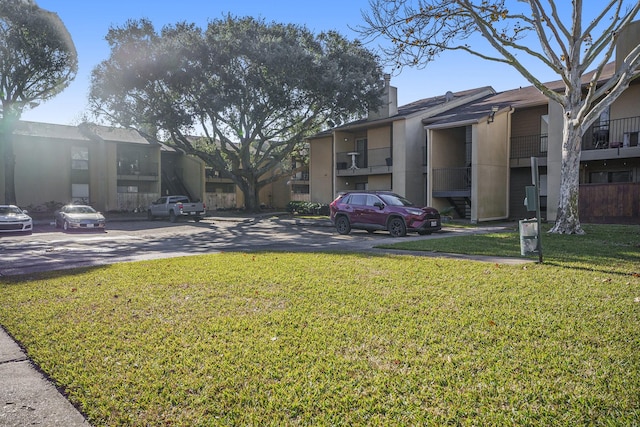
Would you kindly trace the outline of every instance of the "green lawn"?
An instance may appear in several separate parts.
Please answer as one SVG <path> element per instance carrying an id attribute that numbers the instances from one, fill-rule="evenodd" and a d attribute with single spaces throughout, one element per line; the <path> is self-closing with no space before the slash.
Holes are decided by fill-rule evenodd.
<path id="1" fill-rule="evenodd" d="M 590 226 L 586 236 L 543 236 L 545 263 L 511 266 L 431 257 L 271 253 L 243 254 L 231 253 L 124 264 L 0 280 L 0 323 L 26 348 L 31 358 L 61 386 L 95 425 L 163 425 L 186 426 L 231 425 L 514 425 L 520 426 L 637 425 L 640 417 L 640 227 Z M 434 241 L 422 249 L 519 255 L 517 232 Z"/>

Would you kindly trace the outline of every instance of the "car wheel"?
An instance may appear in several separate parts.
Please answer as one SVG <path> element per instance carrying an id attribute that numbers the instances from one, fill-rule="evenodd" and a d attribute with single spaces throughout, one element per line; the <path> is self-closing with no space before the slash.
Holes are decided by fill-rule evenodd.
<path id="1" fill-rule="evenodd" d="M 200 222 L 202 218 L 198 216 L 197 215 L 194 219 L 195 222 Z"/>
<path id="2" fill-rule="evenodd" d="M 177 219 L 176 215 L 175 215 L 174 211 L 170 211 L 169 214 L 169 220 L 171 223 L 175 223 Z"/>
<path id="3" fill-rule="evenodd" d="M 64 219 L 63 225 L 63 229 L 64 231 L 68 231 L 69 229 L 69 223 L 65 220 Z"/>
<path id="4" fill-rule="evenodd" d="M 402 237 L 406 236 L 406 227 L 403 220 L 397 217 L 389 219 L 388 227 L 390 234 L 394 237 Z"/>
<path id="5" fill-rule="evenodd" d="M 367 232 L 370 234 L 374 234 L 375 232 L 375 230 L 373 229 L 367 229 Z"/>
<path id="6" fill-rule="evenodd" d="M 338 233 L 342 235 L 346 235 L 350 233 L 351 229 L 351 227 L 348 218 L 344 216 L 341 216 L 337 218 L 336 223 L 336 229 Z"/>
<path id="7" fill-rule="evenodd" d="M 147 218 L 149 221 L 153 221 L 155 218 L 152 213 L 151 210 L 148 210 L 147 213 Z"/>

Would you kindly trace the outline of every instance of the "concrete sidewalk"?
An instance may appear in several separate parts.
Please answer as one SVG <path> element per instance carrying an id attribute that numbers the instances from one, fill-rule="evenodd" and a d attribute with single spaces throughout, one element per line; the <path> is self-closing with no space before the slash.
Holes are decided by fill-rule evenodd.
<path id="1" fill-rule="evenodd" d="M 37 370 L 22 350 L 11 338 L 1 326 L 0 329 L 0 426 L 22 427 L 31 425 L 68 427 L 89 426 L 83 415 L 74 407 L 42 373 Z"/>

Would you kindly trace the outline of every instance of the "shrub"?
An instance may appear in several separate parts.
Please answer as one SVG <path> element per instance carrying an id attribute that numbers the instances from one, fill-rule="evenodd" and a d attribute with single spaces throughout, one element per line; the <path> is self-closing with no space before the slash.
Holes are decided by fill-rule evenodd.
<path id="1" fill-rule="evenodd" d="M 328 204 L 324 204 L 312 202 L 300 201 L 290 201 L 287 206 L 287 212 L 294 213 L 302 215 L 322 215 L 329 216 L 329 208 Z"/>

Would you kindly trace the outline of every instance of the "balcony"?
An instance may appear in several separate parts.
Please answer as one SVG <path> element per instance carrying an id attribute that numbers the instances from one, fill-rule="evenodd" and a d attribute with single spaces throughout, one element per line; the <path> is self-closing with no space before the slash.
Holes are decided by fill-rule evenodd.
<path id="1" fill-rule="evenodd" d="M 373 149 L 364 151 L 344 152 L 336 153 L 336 176 L 366 175 L 379 174 L 387 174 L 392 172 L 392 165 L 391 150 L 388 146 L 387 148 Z"/>
<path id="2" fill-rule="evenodd" d="M 298 184 L 304 182 L 308 182 L 309 180 L 309 172 L 297 172 L 295 175 L 291 176 L 290 181 L 292 183 L 294 182 Z"/>
<path id="3" fill-rule="evenodd" d="M 537 135 L 532 135 L 516 137 L 511 137 L 510 141 L 511 147 L 511 152 L 510 159 L 529 159 L 532 157 L 546 157 L 548 149 L 548 138 L 547 134 L 539 134 Z"/>
<path id="4" fill-rule="evenodd" d="M 582 144 L 582 150 L 616 149 L 639 146 L 640 122 L 640 117 L 625 118 L 596 123 L 583 135 Z"/>
<path id="5" fill-rule="evenodd" d="M 118 179 L 123 180 L 151 180 L 156 181 L 158 178 L 158 163 L 152 162 L 145 162 L 133 161 L 129 162 L 125 160 L 120 160 L 117 165 L 117 171 Z"/>
<path id="6" fill-rule="evenodd" d="M 471 191 L 471 167 L 454 167 L 452 168 L 443 168 L 433 169 L 432 176 L 432 195 L 435 197 L 470 197 Z"/>

